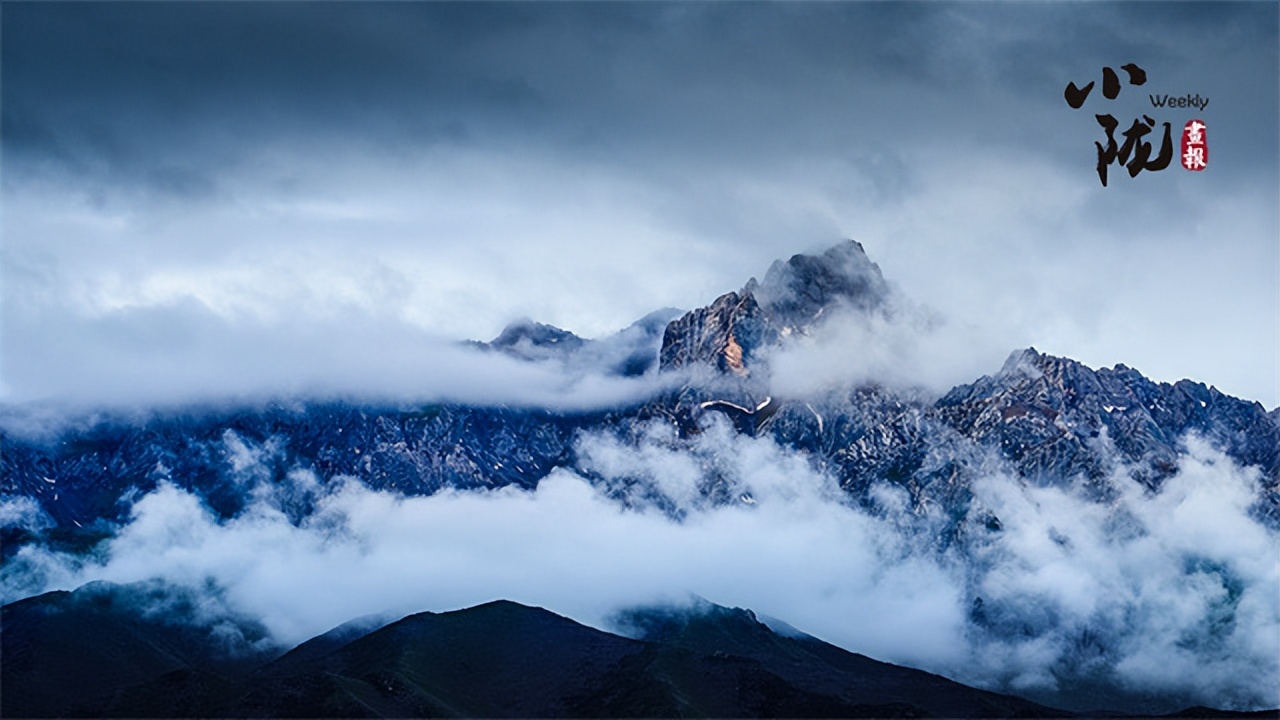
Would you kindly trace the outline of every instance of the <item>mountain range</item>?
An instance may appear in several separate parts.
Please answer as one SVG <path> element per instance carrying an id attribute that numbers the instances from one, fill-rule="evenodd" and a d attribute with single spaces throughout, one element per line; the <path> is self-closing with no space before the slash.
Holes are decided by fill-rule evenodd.
<path id="1" fill-rule="evenodd" d="M 472 343 L 481 352 L 503 352 L 534 362 L 583 362 L 602 357 L 605 372 L 675 374 L 685 371 L 681 382 L 631 406 L 575 411 L 499 406 L 291 401 L 231 409 L 190 409 L 134 418 L 102 413 L 41 437 L 0 429 L 0 495 L 32 498 L 51 522 L 39 539 L 74 544 L 127 517 L 129 505 L 120 501 L 168 482 L 195 492 L 225 518 L 243 509 L 242 478 L 234 477 L 234 448 L 255 448 L 265 474 L 278 481 L 295 468 L 313 469 L 325 483 L 338 476 L 355 476 L 371 488 L 426 495 L 447 488 L 533 487 L 554 467 L 582 468 L 574 442 L 581 431 L 601 429 L 624 436 L 656 418 L 673 422 L 685 437 L 697 434 L 706 415 L 727 415 L 742 434 L 771 437 L 830 471 L 853 497 L 861 497 L 874 479 L 886 479 L 910 491 L 913 503 L 938 502 L 959 519 L 969 511 L 966 485 L 991 462 L 1037 485 L 1085 482 L 1098 499 L 1105 499 L 1117 466 L 1152 490 L 1173 474 L 1187 433 L 1201 436 L 1241 465 L 1259 469 L 1261 488 L 1254 512 L 1272 528 L 1280 526 L 1280 413 L 1189 380 L 1160 384 L 1123 365 L 1100 369 L 1028 349 L 1015 351 L 999 371 L 934 398 L 869 383 L 801 399 L 771 396 L 766 355 L 789 339 L 819 333 L 827 315 L 890 313 L 887 285 L 860 245 L 850 240 L 819 255 L 798 255 L 708 305 L 664 322 L 672 311 L 658 311 L 611 338 L 590 341 L 550 326 L 519 320 L 489 343 Z M 29 528 L 6 528 L 8 552 L 37 537 Z"/>
<path id="2" fill-rule="evenodd" d="M 371 489 L 408 497 L 512 487 L 531 491 L 555 469 L 572 470 L 624 507 L 653 507 L 680 522 L 689 504 L 645 475 L 611 476 L 594 464 L 582 441 L 587 433 L 636 444 L 656 425 L 672 428 L 671 448 L 678 451 L 721 422 L 737 436 L 770 440 L 834 480 L 849 502 L 875 513 L 900 512 L 925 528 L 929 547 L 971 558 L 1009 522 L 974 493 L 974 483 L 1002 472 L 1028 488 L 1060 488 L 1101 507 L 1113 506 L 1133 483 L 1153 495 L 1178 474 L 1191 437 L 1257 476 L 1247 516 L 1274 534 L 1280 527 L 1280 408 L 1272 411 L 1195 382 L 1158 383 L 1123 365 L 1098 369 L 1028 348 L 1014 351 L 1000 369 L 940 395 L 867 381 L 789 396 L 774 387 L 772 372 L 781 352 L 816 341 L 842 323 L 908 323 L 893 290 L 859 244 L 849 241 L 820 253 L 776 261 L 763 276 L 690 312 L 658 310 L 612 337 L 593 340 L 526 319 L 512 324 L 492 341 L 467 343 L 472 350 L 585 372 L 654 380 L 649 396 L 623 406 L 577 410 L 449 403 L 410 404 L 293 400 L 238 407 L 193 407 L 134 416 L 105 413 L 87 416 L 43 434 L 0 429 L 0 498 L 23 508 L 22 519 L 0 528 L 4 562 L 13 568 L 27 547 L 73 554 L 89 553 L 128 521 L 134 500 L 167 485 L 191 492 L 222 520 L 234 519 L 255 501 L 254 488 L 275 488 L 278 507 L 297 525 L 315 513 L 321 493 L 295 489 L 291 476 L 305 470 L 324 487 L 352 478 Z M 220 660 L 178 624 L 125 618 L 115 598 L 142 590 L 86 589 L 20 599 L 3 608 L 5 715 L 351 715 L 587 716 L 591 715 L 996 716 L 1062 715 L 1064 711 L 962 686 L 923 672 L 886 665 L 814 640 L 772 632 L 746 611 L 712 607 L 700 613 L 635 618 L 647 631 L 633 639 L 603 633 L 535 608 L 502 601 L 453 613 L 413 615 L 356 638 L 322 636 L 275 658 L 256 650 Z M 697 480 L 698 501 L 713 505 L 752 504 L 753 495 L 712 471 Z M 1026 632 L 1001 625 L 998 609 L 974 591 L 972 621 L 992 634 Z M 64 667 L 42 658 L 71 656 L 74 637 L 99 636 L 98 651 Z M 1070 709 L 1089 709 L 1090 680 L 1062 679 Z M 904 508 L 887 511 L 877 493 L 886 486 L 906 495 Z M 264 635 L 247 620 L 234 625 L 241 641 Z M 1236 582 L 1228 569 L 1218 569 L 1224 587 Z"/>

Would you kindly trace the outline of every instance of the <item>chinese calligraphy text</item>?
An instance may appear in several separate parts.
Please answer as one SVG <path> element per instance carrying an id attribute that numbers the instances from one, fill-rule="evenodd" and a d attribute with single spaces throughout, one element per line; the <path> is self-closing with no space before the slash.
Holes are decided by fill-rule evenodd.
<path id="1" fill-rule="evenodd" d="M 1183 168 L 1192 171 L 1203 171 L 1207 165 L 1208 158 L 1207 135 L 1207 129 L 1205 123 L 1197 118 L 1187 122 L 1182 135 L 1181 148 L 1181 157 Z"/>
<path id="2" fill-rule="evenodd" d="M 1146 115 L 1134 120 L 1132 125 L 1122 133 L 1123 143 L 1118 143 L 1114 135 L 1119 123 L 1111 114 L 1096 114 L 1095 118 L 1106 134 L 1106 143 L 1095 142 L 1097 153 L 1097 172 L 1103 187 L 1108 185 L 1108 168 L 1115 162 L 1128 169 L 1130 177 L 1136 177 L 1142 170 L 1155 171 L 1166 169 L 1172 159 L 1171 126 L 1169 122 L 1164 123 L 1162 143 L 1159 152 L 1152 158 L 1152 144 L 1143 139 L 1156 126 L 1156 120 Z M 1096 84 L 1092 81 L 1082 88 L 1070 81 L 1064 90 L 1064 98 L 1071 109 L 1080 109 Z M 1121 87 L 1119 75 L 1110 67 L 1103 67 L 1102 96 L 1111 101 L 1118 97 Z M 1132 62 L 1120 67 L 1127 75 L 1129 84 L 1139 86 L 1147 83 L 1146 71 Z"/>

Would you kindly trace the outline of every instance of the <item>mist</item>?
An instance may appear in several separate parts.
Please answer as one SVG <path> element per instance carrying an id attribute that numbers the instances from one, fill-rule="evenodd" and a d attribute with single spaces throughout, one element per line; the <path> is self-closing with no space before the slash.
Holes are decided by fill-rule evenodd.
<path id="1" fill-rule="evenodd" d="M 1276 143 L 1276 9 L 1266 2 L 1224 5 L 1209 13 L 1187 3 L 1058 5 L 955 4 L 653 5 L 160 5 L 33 3 L 7 7 L 2 29 L 4 243 L 0 247 L 0 403 L 185 397 L 317 385 L 358 393 L 380 374 L 412 384 L 435 369 L 417 337 L 486 340 L 521 315 L 595 338 L 661 307 L 699 307 L 793 253 L 856 239 L 905 294 L 997 339 L 1001 354 L 1029 345 L 1097 367 L 1124 362 L 1163 382 L 1191 378 L 1272 407 L 1280 403 Z M 1210 94 L 1214 165 L 1207 173 L 1166 170 L 1099 186 L 1094 167 L 1095 122 L 1062 103 L 1062 88 L 1126 58 L 1146 64 L 1153 92 Z M 1117 118 L 1152 111 L 1142 93 L 1124 92 L 1114 103 Z M 350 351 L 373 346 L 382 358 Z"/>
<path id="2" fill-rule="evenodd" d="M 165 308 L 133 311 L 89 323 L 72 321 L 41 326 L 16 323 L 6 327 L 10 339 L 39 334 L 42 342 L 58 346 L 72 346 L 80 334 L 93 335 L 107 325 L 102 347 L 92 356 L 69 352 L 40 360 L 37 364 L 52 382 L 29 385 L 13 402 L 0 404 L 6 426 L 17 426 L 42 416 L 71 418 L 96 409 L 123 412 L 179 407 L 193 403 L 238 404 L 349 397 L 374 402 L 456 402 L 480 405 L 534 406 L 558 409 L 578 409 L 624 405 L 664 387 L 672 378 L 618 376 L 588 363 L 528 362 L 499 353 L 485 352 L 392 318 L 371 319 L 360 313 L 335 313 L 323 319 L 301 317 L 289 322 L 251 321 L 231 323 L 192 303 Z M 21 372 L 34 358 L 15 357 L 9 364 L 14 372 Z M 145 357 L 133 352 L 140 341 L 148 347 Z"/>
<path id="3" fill-rule="evenodd" d="M 1258 475 L 1191 437 L 1176 475 L 1156 494 L 1117 474 L 1118 500 L 1108 505 L 1085 500 L 1069 487 L 1034 487 L 994 471 L 975 483 L 972 513 L 995 513 L 1004 528 L 979 532 L 965 551 L 937 542 L 943 518 L 911 513 L 905 491 L 889 484 L 873 488 L 868 503 L 856 503 L 806 457 L 766 439 L 741 436 L 714 417 L 699 436 L 682 440 L 664 423 L 653 423 L 634 441 L 592 432 L 579 437 L 580 468 L 554 470 L 533 490 L 449 491 L 418 498 L 371 490 L 352 477 L 323 484 L 312 472 L 298 468 L 277 484 L 257 464 L 269 450 L 230 434 L 223 440 L 252 501 L 241 514 L 221 522 L 197 497 L 167 484 L 135 500 L 129 520 L 87 556 L 70 556 L 35 545 L 24 547 L 0 570 L 5 601 L 97 580 L 126 583 L 159 578 L 181 586 L 218 589 L 219 604 L 262 623 L 275 641 L 290 646 L 358 616 L 456 609 L 500 598 L 544 607 L 605 630 L 619 609 L 680 601 L 691 593 L 724 605 L 750 608 L 852 651 L 937 672 L 977 686 L 1046 698 L 1088 685 L 1172 703 L 1252 710 L 1280 704 L 1275 683 L 1280 632 L 1278 535 L 1249 516 Z M 21 504 L 3 511 L 5 521 L 39 521 Z M 314 504 L 314 513 L 291 522 L 288 510 L 301 502 Z"/>
<path id="4" fill-rule="evenodd" d="M 809 334 L 793 336 L 765 353 L 770 390 L 779 397 L 817 399 L 845 394 L 851 389 L 871 382 L 899 392 L 939 397 L 958 385 L 971 382 L 999 366 L 1010 351 L 1008 336 L 906 299 L 900 289 L 892 285 L 884 311 L 864 312 L 854 309 L 836 307 L 822 319 L 821 325 Z"/>

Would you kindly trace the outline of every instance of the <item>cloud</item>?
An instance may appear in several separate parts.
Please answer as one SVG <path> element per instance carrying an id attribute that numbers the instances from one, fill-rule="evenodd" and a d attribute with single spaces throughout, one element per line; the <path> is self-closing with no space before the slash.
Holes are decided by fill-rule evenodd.
<path id="1" fill-rule="evenodd" d="M 54 522 L 37 502 L 33 498 L 24 496 L 0 496 L 0 528 L 12 528 L 35 532 L 54 526 Z"/>
<path id="2" fill-rule="evenodd" d="M 1115 504 L 1085 503 L 1064 489 L 1020 487 L 988 477 L 975 485 L 975 494 L 1004 524 L 997 537 L 977 547 L 975 565 L 985 569 L 973 585 L 981 599 L 981 652 L 974 654 L 973 677 L 999 678 L 1010 686 L 1034 691 L 1063 686 L 1087 687 L 1100 672 L 1112 675 L 1124 688 L 1145 694 L 1199 701 L 1212 698 L 1219 707 L 1275 706 L 1280 699 L 1274 680 L 1280 672 L 1276 651 L 1280 646 L 1280 569 L 1275 562 L 1278 536 L 1249 515 L 1260 481 L 1256 469 L 1241 469 L 1199 439 L 1190 436 L 1177 473 L 1155 494 L 1120 473 L 1114 479 L 1122 494 Z"/>
<path id="3" fill-rule="evenodd" d="M 151 391 L 122 368 L 173 364 L 209 368 L 190 377 L 207 389 L 234 388 L 243 366 L 177 341 L 173 308 L 201 307 L 226 325 L 191 324 L 214 344 L 252 345 L 265 326 L 299 325 L 341 339 L 353 324 L 382 330 L 367 342 L 397 349 L 408 326 L 453 339 L 493 337 L 509 320 L 526 316 L 592 337 L 615 331 L 658 307 L 698 307 L 793 252 L 858 239 L 907 296 L 1011 349 L 1030 345 L 1097 366 L 1125 362 L 1160 380 L 1195 379 L 1270 406 L 1280 404 L 1277 307 L 1275 80 L 1274 6 L 1245 4 L 1206 16 L 1187 4 L 1098 5 L 1068 14 L 1054 6 L 852 4 L 785 6 L 446 5 L 302 6 L 25 5 L 7 10 L 4 28 L 4 245 L 0 250 L 5 335 L 0 340 L 0 394 L 6 400 L 92 394 L 65 359 L 104 357 L 103 381 L 124 395 Z M 1061 86 L 1129 58 L 1146 63 L 1151 91 L 1213 95 L 1207 115 L 1214 166 L 1201 175 L 1172 168 L 1099 187 L 1093 173 L 1096 125 L 1061 102 Z M 336 384 L 349 374 L 314 352 L 310 371 Z M 1121 117 L 1143 110 L 1144 94 L 1125 92 L 1114 102 Z"/>
<path id="4" fill-rule="evenodd" d="M 89 557 L 73 557 L 28 545 L 0 570 L 7 599 L 97 579 L 126 582 L 159 578 L 194 588 L 212 582 L 228 607 L 260 619 L 279 641 L 295 643 L 360 615 L 453 609 L 501 598 L 539 605 L 603 628 L 620 608 L 699 595 L 721 604 L 749 607 L 851 650 L 939 672 L 970 683 L 1080 706 L 1101 698 L 1166 710 L 1195 703 L 1234 708 L 1274 707 L 1280 631 L 1275 534 L 1248 515 L 1258 477 L 1192 438 L 1178 474 L 1154 495 L 1118 474 L 1119 500 L 1110 506 L 1084 499 L 1069 488 L 1030 487 L 1006 475 L 988 474 L 974 485 L 976 515 L 995 514 L 1003 529 L 975 521 L 967 551 L 938 544 L 944 518 L 912 515 L 900 488 L 875 487 L 867 504 L 857 504 L 804 456 L 767 440 L 739 436 L 715 416 L 700 435 L 683 440 L 660 421 L 633 439 L 589 433 L 579 439 L 580 467 L 554 470 L 534 491 L 443 492 L 426 498 L 371 491 L 353 478 L 325 485 L 301 468 L 275 484 L 256 469 L 255 458 L 271 450 L 228 437 L 253 500 L 239 516 L 220 522 L 198 498 L 167 484 L 136 501 L 129 521 Z"/>
<path id="5" fill-rule="evenodd" d="M 948 319 L 936 311 L 908 302 L 899 292 L 891 292 L 886 312 L 868 313 L 838 308 L 808 335 L 789 337 L 785 343 L 769 351 L 766 356 L 770 390 L 779 397 L 813 399 L 841 395 L 856 387 L 874 383 L 908 394 L 920 392 L 937 398 L 954 387 L 991 372 L 1007 354 L 1007 339 L 987 329 Z"/>
<path id="6" fill-rule="evenodd" d="M 114 309 L 90 319 L 63 312 L 42 312 L 38 318 L 14 318 L 6 326 L 2 346 L 14 352 L 6 364 L 7 424 L 21 424 L 42 415 L 55 427 L 88 410 L 104 408 L 120 411 L 173 407 L 189 403 L 255 403 L 265 400 L 357 398 L 363 401 L 417 402 L 433 401 L 571 409 L 624 406 L 650 396 L 679 378 L 653 374 L 623 378 L 611 374 L 610 357 L 585 357 L 573 364 L 522 361 L 499 353 L 486 353 L 429 332 L 400 318 L 369 314 L 342 305 L 291 318 L 238 318 L 225 316 L 188 297 L 165 305 Z M 26 343 L 41 345 L 40 352 L 15 351 Z"/>
<path id="7" fill-rule="evenodd" d="M 386 610 L 401 612 L 466 606 L 499 597 L 539 604 L 600 625 L 618 607 L 696 592 L 712 599 L 738 598 L 783 617 L 810 619 L 852 612 L 873 615 L 887 610 L 888 598 L 869 592 L 879 584 L 894 594 L 895 620 L 850 628 L 851 638 L 887 653 L 908 629 L 919 648 L 898 650 L 907 656 L 944 653 L 958 640 L 958 604 L 947 584 L 920 582 L 941 571 L 903 557 L 905 549 L 870 517 L 849 506 L 831 482 L 771 443 L 736 439 L 728 428 L 715 424 L 690 458 L 662 427 L 651 428 L 652 439 L 633 449 L 601 436 L 585 437 L 583 452 L 612 482 L 636 474 L 659 481 L 657 494 L 685 517 L 677 523 L 660 503 L 634 502 L 628 511 L 573 472 L 557 469 L 531 493 L 509 488 L 486 493 L 446 492 L 429 497 L 406 497 L 371 491 L 353 479 L 317 493 L 316 479 L 305 472 L 292 473 L 283 485 L 261 493 L 246 512 L 220 525 L 196 497 L 166 484 L 136 502 L 130 522 L 102 549 L 102 563 L 67 569 L 48 554 L 33 550 L 19 558 L 29 568 L 42 568 L 52 586 L 92 578 L 122 582 L 154 576 L 189 585 L 213 577 L 233 601 L 253 610 L 280 637 L 294 643 L 355 616 Z M 712 462 L 738 495 L 753 498 L 726 506 L 704 506 L 693 487 L 708 481 L 698 466 Z M 305 494 L 318 494 L 314 513 L 296 525 L 281 507 Z M 229 444 L 246 460 L 254 455 L 236 437 Z M 831 544 L 832 555 L 813 554 L 811 548 Z M 684 482 L 670 480 L 672 468 L 683 468 Z M 787 598 L 803 599 L 803 608 L 786 608 Z"/>
<path id="8" fill-rule="evenodd" d="M 961 163 L 935 170 L 923 197 L 892 207 L 814 201 L 853 170 L 805 179 L 797 171 L 771 181 L 722 174 L 684 199 L 608 169 L 569 167 L 537 153 L 500 162 L 486 153 L 441 153 L 389 171 L 358 157 L 335 168 L 292 166 L 309 179 L 293 198 L 273 195 L 265 179 L 250 180 L 242 199 L 222 207 L 170 208 L 154 213 L 96 208 L 38 192 L 5 219 L 13 240 L 1 251 L 6 292 L 0 390 L 10 402 L 52 397 L 93 403 L 106 392 L 119 398 L 179 400 L 194 393 L 293 392 L 311 382 L 357 394 L 384 372 L 388 363 L 406 369 L 434 353 L 420 339 L 488 339 L 515 317 L 527 316 L 590 336 L 607 335 L 659 307 L 696 307 L 762 272 L 770 258 L 831 245 L 846 227 L 859 237 L 907 302 L 930 308 L 931 318 L 896 325 L 864 338 L 845 331 L 860 363 L 916 347 L 916 365 L 879 364 L 891 373 L 920 370 L 922 385 L 966 382 L 990 370 L 1013 348 L 1031 346 L 1100 367 L 1123 362 L 1158 380 L 1194 379 L 1266 403 L 1277 357 L 1274 344 L 1249 350 L 1274 307 L 1276 248 L 1256 241 L 1274 220 L 1257 190 L 1206 208 L 1188 198 L 1195 226 L 1167 227 L 1161 250 L 1133 239 L 1134 226 L 1092 221 L 1086 180 L 1062 181 L 1047 167 L 1017 169 L 1017 162 L 996 163 L 976 189 L 967 185 Z M 932 217 L 967 215 L 980 231 L 940 232 Z M 1056 268 L 1048 278 L 1028 272 L 1032 267 Z M 1225 348 L 1235 348 L 1229 365 L 1219 362 Z"/>

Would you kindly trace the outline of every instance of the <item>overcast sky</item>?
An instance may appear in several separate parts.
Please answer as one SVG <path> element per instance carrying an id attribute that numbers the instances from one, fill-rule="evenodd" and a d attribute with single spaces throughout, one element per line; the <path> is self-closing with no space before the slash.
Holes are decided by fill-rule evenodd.
<path id="1" fill-rule="evenodd" d="M 1162 382 L 1188 377 L 1273 408 L 1280 403 L 1280 190 L 1277 3 L 636 3 L 5 3 L 2 9 L 0 230 L 0 400 L 151 399 L 316 387 L 361 390 L 363 375 L 417 389 L 442 366 L 440 340 L 489 338 L 523 315 L 589 336 L 607 335 L 659 307 L 693 308 L 762 274 L 773 259 L 856 238 L 905 296 L 936 310 L 989 355 L 992 373 L 1010 350 L 1029 345 L 1097 367 L 1125 363 Z M 1167 169 L 1131 176 L 1114 164 L 1105 188 L 1094 171 L 1099 114 L 1112 113 L 1124 130 L 1143 113 L 1172 129 L 1175 159 Z M 1187 173 L 1176 160 L 1181 129 L 1193 117 L 1207 123 L 1208 170 Z M 1149 94 L 1208 97 L 1205 108 L 1152 108 Z M 1117 69 L 1123 85 L 1114 101 L 1101 96 L 1103 66 Z M 1098 83 L 1079 111 L 1065 104 L 1063 88 Z M 1121 64 L 1144 68 L 1147 84 L 1131 86 Z"/>

